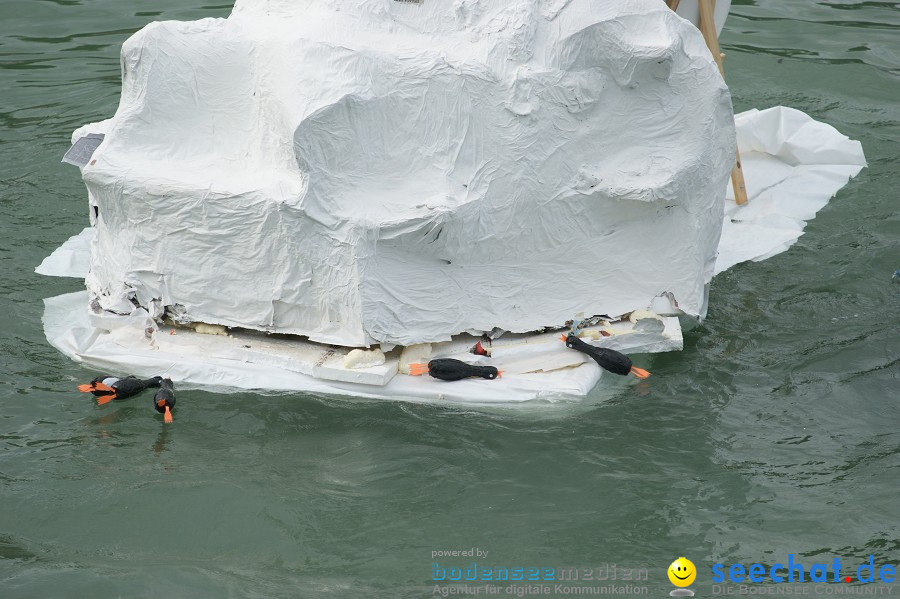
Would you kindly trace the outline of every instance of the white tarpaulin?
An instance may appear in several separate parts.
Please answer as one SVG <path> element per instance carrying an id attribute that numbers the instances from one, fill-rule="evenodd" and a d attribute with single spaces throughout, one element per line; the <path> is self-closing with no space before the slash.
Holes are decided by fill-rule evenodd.
<path id="1" fill-rule="evenodd" d="M 96 215 L 88 289 L 104 308 L 126 313 L 134 301 L 157 317 L 167 307 L 180 319 L 309 336 L 311 340 L 349 346 L 440 341 L 463 331 L 529 331 L 566 322 L 576 313 L 617 315 L 649 305 L 653 297 L 668 291 L 687 314 L 702 313 L 705 286 L 712 277 L 722 220 L 721 195 L 733 163 L 735 138 L 729 94 L 698 31 L 657 0 L 418 0 L 239 0 L 229 19 L 152 23 L 126 41 L 122 51 L 123 94 L 114 118 L 81 128 L 73 138 L 102 133 L 106 137 L 82 171 Z"/>

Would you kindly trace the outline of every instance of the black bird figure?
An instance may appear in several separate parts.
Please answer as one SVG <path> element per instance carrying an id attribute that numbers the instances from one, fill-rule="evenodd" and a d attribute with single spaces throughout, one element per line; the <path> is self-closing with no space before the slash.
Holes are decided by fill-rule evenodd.
<path id="1" fill-rule="evenodd" d="M 121 378 L 109 375 L 101 375 L 93 379 L 90 383 L 79 385 L 78 390 L 82 392 L 91 393 L 97 398 L 98 405 L 103 405 L 113 400 L 123 400 L 134 396 L 149 388 L 160 387 L 162 378 L 158 376 L 144 380 L 131 375 Z"/>
<path id="2" fill-rule="evenodd" d="M 445 358 L 432 360 L 426 364 L 414 363 L 409 365 L 409 373 L 413 376 L 418 376 L 426 373 L 435 378 L 446 381 L 456 381 L 472 377 L 478 377 L 490 380 L 500 377 L 503 372 L 492 366 L 473 365 L 456 359 Z"/>
<path id="3" fill-rule="evenodd" d="M 164 422 L 171 423 L 173 419 L 171 410 L 174 408 L 176 399 L 175 400 L 174 385 L 170 378 L 163 378 L 160 384 L 160 388 L 155 394 L 153 400 L 154 409 L 158 412 L 164 414 Z"/>
<path id="4" fill-rule="evenodd" d="M 599 366 L 612 373 L 625 376 L 629 374 L 633 374 L 640 379 L 646 379 L 651 375 L 648 371 L 634 366 L 630 358 L 620 352 L 606 348 L 594 346 L 583 341 L 570 332 L 568 336 L 562 334 L 561 339 L 565 342 L 567 347 L 586 354 L 595 360 Z"/>

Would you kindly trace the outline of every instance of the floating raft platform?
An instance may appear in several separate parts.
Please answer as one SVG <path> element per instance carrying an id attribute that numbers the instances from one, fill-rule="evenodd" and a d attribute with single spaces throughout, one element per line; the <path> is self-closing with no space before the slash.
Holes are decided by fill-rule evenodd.
<path id="1" fill-rule="evenodd" d="M 116 316 L 108 313 L 96 314 L 89 309 L 87 292 L 76 292 L 45 300 L 44 327 L 51 345 L 90 368 L 146 376 L 164 374 L 186 387 L 194 386 L 225 392 L 238 390 L 293 391 L 383 399 L 487 404 L 536 400 L 558 400 L 585 396 L 603 377 L 620 378 L 604 372 L 584 354 L 567 348 L 558 331 L 527 335 L 507 335 L 492 341 L 466 334 L 456 336 L 449 342 L 430 344 L 430 358 L 456 358 L 473 364 L 494 365 L 504 373 L 496 380 L 472 379 L 447 383 L 424 375 L 416 377 L 400 373 L 401 347 L 386 353 L 384 364 L 365 368 L 345 368 L 344 359 L 351 349 L 329 346 L 291 337 L 244 330 L 230 330 L 227 335 L 199 333 L 191 329 L 168 325 L 153 326 L 145 315 Z M 677 317 L 647 317 L 635 322 L 624 320 L 584 328 L 580 334 L 586 342 L 631 354 L 682 350 L 681 326 Z M 469 351 L 480 341 L 490 348 L 491 356 L 478 356 Z"/>

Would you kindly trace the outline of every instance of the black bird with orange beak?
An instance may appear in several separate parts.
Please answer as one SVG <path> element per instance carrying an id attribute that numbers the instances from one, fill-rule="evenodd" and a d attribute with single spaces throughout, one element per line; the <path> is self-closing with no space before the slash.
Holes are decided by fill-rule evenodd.
<path id="1" fill-rule="evenodd" d="M 625 376 L 632 374 L 641 379 L 646 379 L 651 375 L 648 371 L 634 366 L 630 358 L 619 352 L 611 349 L 594 346 L 583 341 L 574 334 L 569 332 L 568 336 L 562 334 L 560 339 L 565 342 L 567 347 L 586 354 L 595 360 L 600 367 L 614 374 Z"/>
<path id="2" fill-rule="evenodd" d="M 169 423 L 173 421 L 172 410 L 175 405 L 175 400 L 174 385 L 170 378 L 163 378 L 160 384 L 160 388 L 155 394 L 153 400 L 154 409 L 158 412 L 164 414 L 164 422 Z"/>
<path id="3" fill-rule="evenodd" d="M 426 364 L 414 363 L 409 365 L 409 374 L 413 376 L 419 376 L 426 373 L 435 378 L 446 381 L 457 381 L 467 378 L 476 377 L 491 380 L 501 377 L 502 372 L 493 366 L 485 366 L 469 364 L 459 360 L 448 358 L 434 359 Z"/>
<path id="4" fill-rule="evenodd" d="M 149 388 L 156 388 L 161 386 L 162 377 L 157 376 L 149 379 L 140 379 L 131 375 L 123 378 L 107 375 L 101 375 L 93 379 L 90 383 L 79 385 L 77 390 L 87 393 L 92 393 L 97 399 L 98 405 L 103 405 L 113 400 L 123 400 L 134 396 Z"/>

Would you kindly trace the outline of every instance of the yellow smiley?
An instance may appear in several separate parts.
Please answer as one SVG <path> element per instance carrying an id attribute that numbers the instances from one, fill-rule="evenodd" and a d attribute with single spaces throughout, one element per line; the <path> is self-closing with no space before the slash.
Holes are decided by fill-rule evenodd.
<path id="1" fill-rule="evenodd" d="M 680 557 L 669 566 L 667 573 L 672 584 L 679 587 L 687 587 L 695 580 L 697 571 L 693 563 L 684 557 Z"/>

